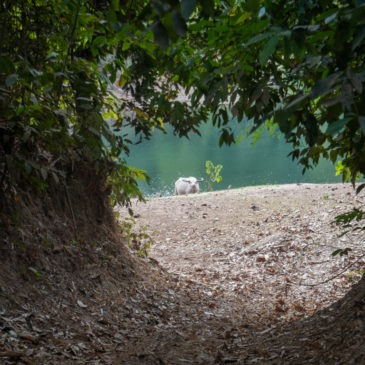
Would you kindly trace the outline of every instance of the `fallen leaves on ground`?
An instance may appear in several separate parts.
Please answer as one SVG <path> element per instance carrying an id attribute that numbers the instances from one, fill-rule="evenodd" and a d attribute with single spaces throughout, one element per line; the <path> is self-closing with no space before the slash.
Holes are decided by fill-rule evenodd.
<path id="1" fill-rule="evenodd" d="M 353 284 L 351 273 L 364 268 L 364 261 L 355 261 L 363 249 L 360 236 L 338 237 L 339 228 L 331 224 L 335 216 L 363 203 L 365 199 L 354 195 L 350 186 L 337 184 L 325 185 L 305 184 L 249 188 L 183 197 L 149 199 L 146 205 L 138 203 L 133 206 L 138 226 L 145 226 L 156 242 L 146 259 L 139 258 L 123 244 L 106 240 L 90 246 L 68 246 L 60 253 L 60 248 L 48 249 L 34 268 L 40 276 L 28 270 L 23 281 L 12 279 L 11 264 L 2 268 L 0 282 L 0 324 L 1 328 L 0 361 L 5 364 L 21 363 L 28 364 L 233 364 L 357 364 L 365 363 L 365 350 L 363 345 L 365 322 L 365 290 L 363 281 L 347 295 Z M 350 256 L 334 257 L 330 255 L 336 248 L 353 247 Z M 128 213 L 122 210 L 121 219 Z"/>

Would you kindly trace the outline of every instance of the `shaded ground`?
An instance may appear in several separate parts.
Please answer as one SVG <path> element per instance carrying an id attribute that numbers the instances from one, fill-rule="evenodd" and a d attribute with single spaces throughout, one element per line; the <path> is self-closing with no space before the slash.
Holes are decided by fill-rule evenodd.
<path id="1" fill-rule="evenodd" d="M 11 235 L 2 236 L 0 283 L 0 363 L 13 364 L 296 364 L 365 364 L 365 295 L 364 280 L 341 301 L 331 305 L 348 291 L 356 280 L 356 269 L 364 269 L 364 261 L 359 255 L 364 247 L 359 245 L 360 236 L 338 238 L 338 228 L 329 224 L 337 214 L 364 203 L 364 198 L 355 196 L 350 186 L 340 185 L 302 185 L 257 187 L 183 197 L 151 199 L 146 203 L 133 205 L 137 226 L 145 226 L 156 242 L 146 259 L 139 258 L 117 234 L 112 224 L 100 223 L 98 214 L 91 235 L 81 237 L 81 227 L 86 231 L 87 225 L 77 219 L 64 226 L 67 230 L 79 232 L 79 241 L 72 239 L 72 232 L 58 233 L 65 219 L 38 205 L 28 206 L 27 222 L 20 226 L 25 246 L 17 246 Z M 330 258 L 329 254 L 336 248 L 349 246 L 354 249 L 349 257 Z M 91 206 L 83 210 L 90 213 Z M 128 213 L 121 209 L 122 216 Z"/>

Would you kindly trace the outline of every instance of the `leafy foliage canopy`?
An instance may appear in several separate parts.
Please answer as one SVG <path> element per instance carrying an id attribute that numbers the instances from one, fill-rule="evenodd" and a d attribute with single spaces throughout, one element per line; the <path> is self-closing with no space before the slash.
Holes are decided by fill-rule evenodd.
<path id="1" fill-rule="evenodd" d="M 276 122 L 293 147 L 291 155 L 307 169 L 319 161 L 320 155 L 335 161 L 342 158 L 344 177 L 349 176 L 354 183 L 357 175 L 365 173 L 365 99 L 364 92 L 365 2 L 360 0 L 285 1 L 281 0 L 239 1 L 187 0 L 151 1 L 116 0 L 93 1 L 77 0 L 16 0 L 0 4 L 0 33 L 2 37 L 0 52 L 0 158 L 1 188 L 5 180 L 16 182 L 25 177 L 44 188 L 51 177 L 57 182 L 69 173 L 63 162 L 65 158 L 89 160 L 97 170 L 106 165 L 112 178 L 115 201 L 126 203 L 134 196 L 141 197 L 135 178 L 145 178 L 144 173 L 127 165 L 124 159 L 131 141 L 126 132 L 132 130 L 141 138 L 149 138 L 155 127 L 162 130 L 168 122 L 180 137 L 199 132 L 199 125 L 211 118 L 221 131 L 219 143 L 233 143 L 236 137 L 230 123 L 232 113 L 239 121 L 249 118 L 257 129 L 267 121 Z"/>

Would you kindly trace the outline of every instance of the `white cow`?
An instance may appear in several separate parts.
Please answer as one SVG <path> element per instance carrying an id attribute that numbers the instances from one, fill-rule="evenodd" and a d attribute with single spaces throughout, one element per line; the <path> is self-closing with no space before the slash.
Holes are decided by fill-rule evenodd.
<path id="1" fill-rule="evenodd" d="M 186 195 L 191 193 L 195 193 L 199 192 L 199 182 L 204 181 L 204 179 L 199 179 L 199 180 L 194 177 L 190 177 L 186 178 L 184 177 L 180 177 L 175 183 L 175 195 Z"/>

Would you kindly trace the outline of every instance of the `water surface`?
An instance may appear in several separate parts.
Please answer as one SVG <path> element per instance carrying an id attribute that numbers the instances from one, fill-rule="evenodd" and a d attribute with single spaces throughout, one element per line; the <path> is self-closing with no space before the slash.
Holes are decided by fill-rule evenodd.
<path id="1" fill-rule="evenodd" d="M 219 131 L 211 125 L 205 124 L 200 130 L 202 136 L 191 134 L 189 140 L 185 138 L 179 138 L 171 133 L 165 134 L 159 131 L 155 132 L 152 139 L 131 147 L 131 152 L 127 160 L 131 166 L 145 170 L 151 179 L 150 186 L 143 182 L 139 184 L 142 191 L 147 197 L 160 193 L 164 196 L 173 194 L 175 181 L 180 177 L 194 176 L 200 178 L 206 178 L 205 169 L 205 163 L 208 159 L 215 164 L 222 164 L 223 168 L 221 172 L 222 182 L 213 184 L 214 190 L 226 189 L 230 185 L 234 188 L 259 185 L 274 184 L 301 183 L 305 182 L 316 183 L 324 183 L 341 182 L 341 176 L 335 176 L 335 167 L 329 160 L 321 160 L 317 167 L 302 174 L 303 167 L 287 156 L 292 149 L 290 145 L 285 142 L 284 136 L 270 137 L 265 130 L 254 147 L 250 144 L 252 140 L 245 139 L 240 145 L 225 146 L 219 147 Z M 208 191 L 208 184 L 204 182 L 200 184 L 200 191 Z"/>

